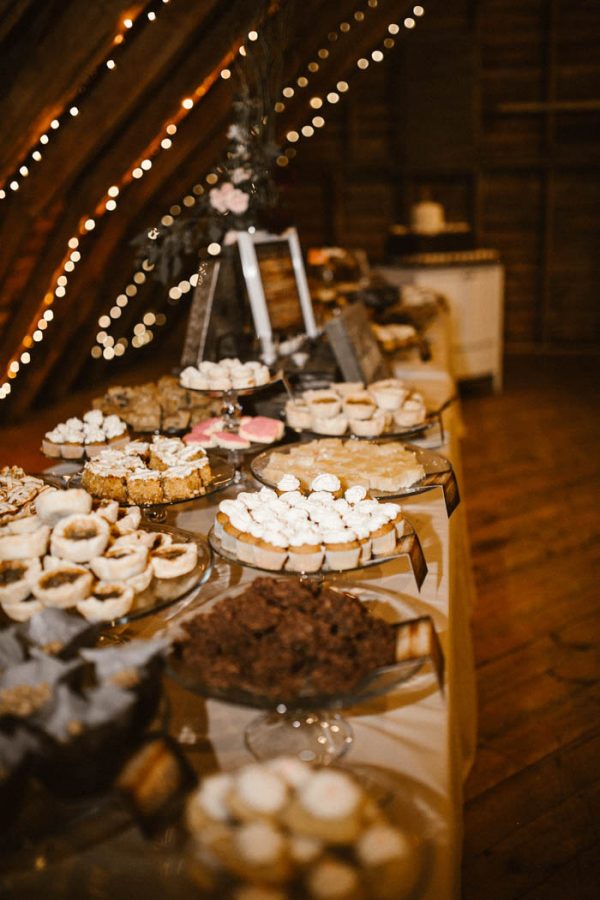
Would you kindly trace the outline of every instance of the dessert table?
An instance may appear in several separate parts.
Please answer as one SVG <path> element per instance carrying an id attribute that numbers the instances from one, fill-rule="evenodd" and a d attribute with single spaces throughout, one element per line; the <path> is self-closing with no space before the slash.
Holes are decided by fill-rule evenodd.
<path id="1" fill-rule="evenodd" d="M 411 799 L 426 806 L 431 826 L 430 840 L 429 879 L 424 897 L 433 900 L 460 896 L 460 864 L 462 833 L 462 783 L 472 763 L 475 748 L 476 708 L 473 656 L 469 628 L 469 611 L 474 598 L 464 508 L 460 505 L 449 521 L 441 488 L 435 488 L 400 504 L 419 534 L 429 571 L 419 593 L 405 557 L 337 580 L 397 591 L 415 615 L 432 615 L 446 658 L 446 684 L 441 694 L 432 671 L 425 671 L 387 694 L 344 712 L 354 731 L 354 741 L 345 759 L 349 763 L 364 763 L 389 769 L 405 780 L 405 790 L 415 795 Z M 171 730 L 189 750 L 197 769 L 234 766 L 250 758 L 244 743 L 244 730 L 257 711 L 201 699 L 169 680 L 172 713 Z M 431 402 L 441 404 L 454 394 L 454 385 L 447 368 L 447 330 L 441 316 L 430 330 L 432 362 L 396 361 L 394 373 L 416 384 Z M 234 485 L 216 497 L 178 507 L 169 513 L 169 521 L 181 528 L 207 533 L 214 518 L 216 501 L 234 496 L 240 487 Z M 201 593 L 201 603 L 236 584 L 253 580 L 258 573 L 217 559 L 212 577 Z M 444 445 L 436 448 L 451 459 L 460 482 L 460 414 L 456 403 L 443 411 Z M 190 604 L 182 603 L 134 626 L 135 634 L 149 635 L 180 617 Z"/>

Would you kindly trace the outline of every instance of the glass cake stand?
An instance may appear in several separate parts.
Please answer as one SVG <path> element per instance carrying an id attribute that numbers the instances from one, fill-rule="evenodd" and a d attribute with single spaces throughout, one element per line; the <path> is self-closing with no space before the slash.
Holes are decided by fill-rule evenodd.
<path id="1" fill-rule="evenodd" d="M 249 586 L 244 583 L 215 597 L 174 622 L 166 633 L 173 649 L 167 660 L 167 674 L 189 691 L 202 697 L 238 706 L 262 710 L 261 714 L 248 723 L 244 733 L 245 745 L 258 760 L 282 754 L 294 755 L 306 761 L 327 764 L 337 759 L 348 751 L 353 742 L 352 726 L 338 710 L 351 708 L 399 688 L 416 677 L 429 659 L 433 661 L 438 683 L 423 672 L 424 679 L 432 690 L 437 686 L 443 690 L 443 656 L 431 616 L 415 617 L 415 602 L 393 591 L 350 583 L 338 586 L 327 583 L 327 587 L 341 594 L 351 593 L 369 606 L 371 613 L 389 622 L 399 632 L 408 633 L 418 622 L 420 628 L 425 628 L 431 640 L 431 653 L 423 656 L 422 643 L 418 651 L 394 664 L 376 669 L 350 690 L 334 694 L 309 694 L 292 697 L 262 695 L 247 685 L 220 689 L 202 682 L 194 668 L 184 662 L 181 650 L 181 641 L 185 633 L 180 627 L 187 621 L 210 612 L 220 600 L 243 593 Z"/>
<path id="2" fill-rule="evenodd" d="M 159 524 L 165 522 L 169 507 L 202 499 L 225 489 L 235 481 L 235 470 L 231 463 L 219 457 L 210 457 L 212 477 L 205 491 L 180 500 L 169 500 L 161 502 L 141 503 L 134 503 L 119 501 L 119 505 L 124 508 L 131 507 L 138 507 L 142 510 L 145 522 Z M 76 488 L 81 486 L 82 471 L 78 470 L 72 473 L 44 473 L 40 476 L 48 483 L 59 488 Z M 96 499 L 106 499 L 98 497 Z"/>
<path id="3" fill-rule="evenodd" d="M 447 458 L 430 450 L 411 444 L 404 444 L 405 448 L 415 454 L 416 461 L 423 466 L 425 473 L 424 477 L 411 485 L 394 491 L 386 491 L 374 489 L 368 491 L 369 495 L 375 499 L 390 500 L 420 494 L 438 487 L 443 489 L 448 515 L 452 513 L 461 501 L 454 471 L 451 463 Z M 276 483 L 268 478 L 265 473 L 273 451 L 286 455 L 302 444 L 296 443 L 274 448 L 270 448 L 257 455 L 251 462 L 251 471 L 255 479 L 268 487 L 276 488 Z M 388 443 L 388 441 L 373 440 L 372 444 Z M 331 472 L 335 474 L 335 464 L 331 463 Z"/>
<path id="4" fill-rule="evenodd" d="M 223 421 L 223 431 L 238 434 L 243 411 L 239 398 L 253 397 L 269 389 L 275 385 L 285 381 L 282 371 L 277 371 L 266 384 L 245 388 L 232 388 L 228 390 L 205 390 L 189 388 L 189 390 L 212 398 L 221 400 L 222 406 L 220 414 Z M 252 444 L 247 448 L 222 448 L 227 454 L 227 459 L 234 469 L 234 483 L 240 483 L 244 481 L 244 476 L 242 468 L 244 456 L 256 452 L 264 446 L 260 444 Z"/>
<path id="5" fill-rule="evenodd" d="M 286 569 L 278 570 L 268 569 L 240 559 L 235 553 L 223 547 L 221 539 L 217 536 L 213 527 L 209 530 L 208 539 L 209 543 L 214 552 L 230 563 L 249 568 L 272 576 L 282 575 L 314 580 L 322 582 L 326 577 L 361 571 L 393 561 L 405 555 L 411 567 L 417 587 L 419 591 L 427 574 L 428 569 L 419 538 L 413 526 L 408 520 L 404 519 L 405 526 L 404 533 L 397 541 L 394 553 L 383 556 L 374 556 L 368 561 L 353 567 L 342 569 L 334 569 L 324 566 L 316 571 L 308 572 Z"/>

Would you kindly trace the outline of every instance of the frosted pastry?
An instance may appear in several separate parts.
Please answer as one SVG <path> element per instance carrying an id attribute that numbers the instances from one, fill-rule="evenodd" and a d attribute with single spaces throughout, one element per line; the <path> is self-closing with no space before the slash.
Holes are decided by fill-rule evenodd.
<path id="1" fill-rule="evenodd" d="M 227 803 L 227 798 L 233 787 L 233 779 L 231 775 L 224 773 L 219 773 L 205 777 L 199 789 L 192 794 L 188 801 L 186 808 L 186 821 L 190 831 L 201 831 L 210 821 L 225 822 L 229 816 L 229 809 Z"/>
<path id="2" fill-rule="evenodd" d="M 279 813 L 286 804 L 288 797 L 288 789 L 286 783 L 276 772 L 270 771 L 260 764 L 245 766 L 240 772 L 235 775 L 233 785 L 227 801 L 230 809 L 236 816 L 242 819 L 254 818 L 258 816 L 271 817 Z"/>
<path id="3" fill-rule="evenodd" d="M 332 844 L 351 842 L 358 837 L 361 827 L 360 813 L 364 802 L 364 796 L 351 777 L 342 772 L 334 770 L 321 770 L 314 773 L 312 777 L 298 789 L 294 800 L 285 815 L 286 821 L 296 832 L 320 839 Z"/>
<path id="4" fill-rule="evenodd" d="M 359 878 L 357 870 L 348 864 L 335 859 L 323 859 L 312 868 L 307 879 L 307 885 L 310 892 L 310 896 L 316 900 L 359 900 L 361 895 Z"/>

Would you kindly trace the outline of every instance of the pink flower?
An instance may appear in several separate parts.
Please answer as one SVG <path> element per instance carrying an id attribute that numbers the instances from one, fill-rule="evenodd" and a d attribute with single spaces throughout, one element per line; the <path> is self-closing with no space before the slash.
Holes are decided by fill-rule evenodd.
<path id="1" fill-rule="evenodd" d="M 234 169 L 232 175 L 232 183 L 237 184 L 243 181 L 250 179 L 252 174 L 251 172 L 241 167 L 237 167 L 239 168 Z"/>
<path id="2" fill-rule="evenodd" d="M 223 213 L 232 212 L 236 214 L 244 213 L 248 209 L 249 198 L 248 194 L 238 189 L 230 182 L 225 182 L 220 187 L 214 188 L 209 192 L 210 203 L 218 212 Z"/>
<path id="3" fill-rule="evenodd" d="M 249 203 L 249 195 L 239 189 L 235 189 L 229 196 L 229 207 L 230 211 L 236 214 L 242 214 L 247 211 Z"/>

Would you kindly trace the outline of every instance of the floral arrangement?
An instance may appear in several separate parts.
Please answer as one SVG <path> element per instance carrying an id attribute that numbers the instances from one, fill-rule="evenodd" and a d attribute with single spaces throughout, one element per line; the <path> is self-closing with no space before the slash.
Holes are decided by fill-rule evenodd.
<path id="1" fill-rule="evenodd" d="M 249 97 L 246 88 L 233 104 L 234 120 L 228 131 L 228 143 L 222 161 L 213 171 L 219 180 L 199 198 L 193 210 L 187 217 L 178 219 L 168 228 L 156 228 L 137 237 L 133 243 L 139 248 L 139 256 L 153 265 L 160 281 L 166 284 L 177 280 L 183 271 L 185 258 L 193 254 L 201 259 L 208 257 L 207 247 L 211 244 L 222 244 L 225 234 L 232 230 L 246 230 L 251 226 L 260 227 L 267 213 L 277 203 L 277 192 L 272 176 L 273 161 L 278 151 L 276 146 L 269 138 L 267 129 L 262 120 L 260 102 Z"/>

